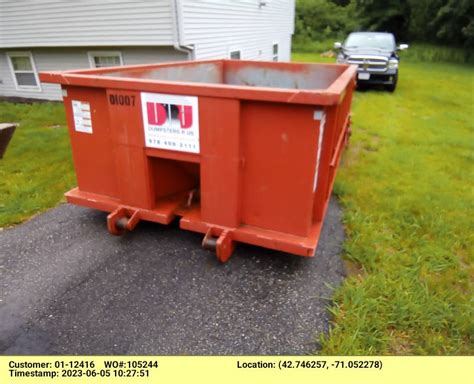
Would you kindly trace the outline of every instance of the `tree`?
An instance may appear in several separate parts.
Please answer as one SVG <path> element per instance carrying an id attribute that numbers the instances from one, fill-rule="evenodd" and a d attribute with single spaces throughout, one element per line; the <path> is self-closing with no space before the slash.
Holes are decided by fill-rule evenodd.
<path id="1" fill-rule="evenodd" d="M 410 17 L 410 8 L 408 0 L 388 0 L 384 1 L 380 0 L 356 0 L 356 6 L 357 14 L 361 22 L 364 29 L 372 31 L 390 32 L 394 34 L 398 40 L 408 38 L 408 28 Z"/>
<path id="2" fill-rule="evenodd" d="M 320 41 L 330 38 L 336 38 L 355 30 L 385 31 L 394 33 L 398 41 L 416 41 L 463 46 L 470 49 L 474 47 L 474 0 L 297 0 L 295 28 L 296 37 Z"/>
<path id="3" fill-rule="evenodd" d="M 432 24 L 437 28 L 436 36 L 439 41 L 443 43 L 453 44 L 463 44 L 469 47 L 473 47 L 474 31 L 474 4 L 472 0 L 446 0 L 444 5 L 440 7 Z"/>
<path id="4" fill-rule="evenodd" d="M 297 0 L 296 7 L 295 33 L 297 36 L 309 38 L 313 40 L 321 40 L 338 36 L 343 35 L 356 28 L 356 21 L 354 15 L 354 4 L 349 0 L 347 6 L 340 6 L 331 1 L 325 0 Z"/>
<path id="5" fill-rule="evenodd" d="M 443 5 L 446 0 L 409 0 L 410 14 L 407 33 L 409 38 L 413 40 L 425 42 L 436 42 L 436 28 L 434 21 L 439 10 Z"/>

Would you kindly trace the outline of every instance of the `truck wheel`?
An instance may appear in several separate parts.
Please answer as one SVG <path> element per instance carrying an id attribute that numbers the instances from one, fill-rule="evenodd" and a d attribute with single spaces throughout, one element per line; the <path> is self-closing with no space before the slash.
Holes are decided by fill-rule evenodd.
<path id="1" fill-rule="evenodd" d="M 396 73 L 393 77 L 392 83 L 388 85 L 387 86 L 386 88 L 388 91 L 393 93 L 395 90 L 397 85 L 398 79 L 398 73 Z"/>

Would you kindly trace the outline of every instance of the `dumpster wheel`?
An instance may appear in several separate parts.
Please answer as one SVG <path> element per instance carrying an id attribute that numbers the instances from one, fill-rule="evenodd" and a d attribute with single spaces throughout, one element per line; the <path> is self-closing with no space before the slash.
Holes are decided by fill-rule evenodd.
<path id="1" fill-rule="evenodd" d="M 107 216 L 107 226 L 110 233 L 114 235 L 119 236 L 123 235 L 127 231 L 132 231 L 136 226 L 140 220 L 139 214 L 139 210 L 131 210 L 124 207 L 119 207 Z"/>
<path id="2" fill-rule="evenodd" d="M 216 252 L 218 260 L 224 263 L 229 259 L 233 252 L 235 248 L 235 243 L 232 239 L 231 235 L 231 231 L 227 230 L 223 230 L 218 236 L 215 236 L 216 231 L 214 228 L 210 228 L 203 239 L 202 246 L 205 249 Z"/>

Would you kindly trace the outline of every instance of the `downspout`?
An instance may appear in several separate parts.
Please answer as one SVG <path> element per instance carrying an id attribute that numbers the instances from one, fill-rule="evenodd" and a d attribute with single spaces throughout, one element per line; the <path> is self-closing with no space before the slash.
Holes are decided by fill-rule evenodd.
<path id="1" fill-rule="evenodd" d="M 186 46 L 182 44 L 184 32 L 183 34 L 183 22 L 181 0 L 170 0 L 172 9 L 173 29 L 173 46 L 175 50 L 186 53 L 188 55 L 187 59 L 192 61 L 193 57 L 193 46 Z"/>

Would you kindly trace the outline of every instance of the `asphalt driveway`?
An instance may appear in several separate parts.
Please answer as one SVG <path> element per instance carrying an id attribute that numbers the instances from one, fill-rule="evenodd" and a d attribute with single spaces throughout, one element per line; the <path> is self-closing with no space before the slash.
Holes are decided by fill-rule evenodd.
<path id="1" fill-rule="evenodd" d="M 141 222 L 134 232 L 122 238 L 109 235 L 106 229 L 106 213 L 69 205 L 62 205 L 12 229 L 0 231 L 0 354 L 202 354 L 306 354 L 318 349 L 316 334 L 327 330 L 329 317 L 327 308 L 333 287 L 339 286 L 344 274 L 343 264 L 339 256 L 344 235 L 340 211 L 336 201 L 331 200 L 316 258 L 304 258 L 241 244 L 227 264 L 220 264 L 212 253 L 201 249 L 201 235 L 178 229 L 177 225 L 165 226 Z"/>

